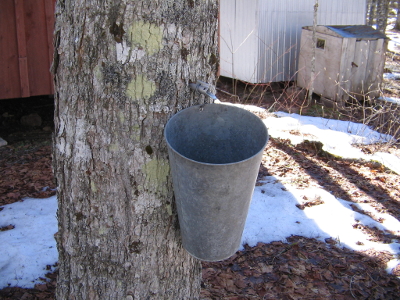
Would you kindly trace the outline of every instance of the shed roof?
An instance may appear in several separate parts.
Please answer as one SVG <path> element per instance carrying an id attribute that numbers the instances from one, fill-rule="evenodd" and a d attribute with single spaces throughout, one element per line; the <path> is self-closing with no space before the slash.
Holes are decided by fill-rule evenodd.
<path id="1" fill-rule="evenodd" d="M 320 33 L 323 33 L 338 37 L 349 38 L 374 39 L 387 39 L 386 35 L 370 26 L 366 25 L 330 25 L 328 26 L 318 25 L 316 30 Z M 304 28 L 308 30 L 312 30 L 312 26 L 307 26 L 302 28 Z"/>

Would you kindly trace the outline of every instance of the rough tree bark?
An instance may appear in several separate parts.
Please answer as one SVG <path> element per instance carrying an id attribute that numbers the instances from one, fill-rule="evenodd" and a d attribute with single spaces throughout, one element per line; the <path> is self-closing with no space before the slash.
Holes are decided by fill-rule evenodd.
<path id="1" fill-rule="evenodd" d="M 58 212 L 59 230 L 57 236 L 60 268 L 57 287 L 57 299 L 197 299 L 200 288 L 200 264 L 182 249 L 177 224 L 166 145 L 163 139 L 163 129 L 168 119 L 180 109 L 209 100 L 192 93 L 188 87 L 189 82 L 200 80 L 214 82 L 217 66 L 217 36 L 218 0 L 124 0 L 84 1 L 58 0 L 56 9 L 55 54 L 53 65 L 55 88 L 55 131 L 54 168 L 58 184 Z"/>

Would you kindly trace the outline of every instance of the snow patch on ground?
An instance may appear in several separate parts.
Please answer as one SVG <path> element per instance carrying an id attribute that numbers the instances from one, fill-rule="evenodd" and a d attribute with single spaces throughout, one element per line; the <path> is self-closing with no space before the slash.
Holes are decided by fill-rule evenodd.
<path id="1" fill-rule="evenodd" d="M 387 251 L 392 254 L 400 254 L 400 241 L 389 244 L 385 244 L 369 241 L 369 237 L 360 230 L 352 226 L 358 224 L 374 227 L 386 231 L 395 231 L 400 233 L 400 222 L 395 218 L 387 214 L 380 214 L 370 204 L 357 204 L 337 198 L 322 188 L 316 187 L 301 190 L 284 183 L 284 179 L 274 176 L 269 176 L 264 178 L 262 186 L 256 186 L 254 192 L 242 239 L 242 248 L 246 243 L 253 247 L 259 242 L 269 243 L 275 241 L 285 241 L 289 236 L 296 235 L 323 241 L 330 238 L 335 239 L 339 246 L 359 251 L 373 249 L 380 251 Z M 384 219 L 381 224 L 370 217 L 353 210 L 350 205 L 355 205 L 359 208 L 371 212 L 375 215 Z M 304 204 L 305 200 L 312 201 L 317 199 L 324 203 L 300 210 L 296 205 Z M 400 260 L 394 259 L 387 264 L 389 273 L 398 264 Z"/>
<path id="2" fill-rule="evenodd" d="M 341 158 L 356 159 L 363 159 L 369 161 L 377 161 L 381 163 L 398 174 L 400 174 L 400 159 L 394 155 L 382 152 L 378 152 L 372 155 L 365 154 L 359 149 L 353 146 L 353 144 L 361 144 L 384 143 L 392 141 L 393 137 L 389 135 L 379 133 L 364 124 L 345 121 L 335 120 L 318 117 L 303 116 L 296 114 L 290 114 L 282 112 L 277 112 L 275 117 L 268 118 L 264 121 L 272 137 L 290 140 L 292 144 L 296 145 L 306 140 L 313 141 L 320 141 L 323 145 L 323 150 Z"/>
<path id="3" fill-rule="evenodd" d="M 18 202 L 3 206 L 3 210 L 0 213 L 0 227 L 12 225 L 16 228 L 0 232 L 0 288 L 11 286 L 15 286 L 31 288 L 37 283 L 41 282 L 39 278 L 52 270 L 47 270 L 47 266 L 53 266 L 58 260 L 58 254 L 55 241 L 54 236 L 58 229 L 56 216 L 57 206 L 57 200 L 55 196 L 45 199 L 26 199 L 22 202 Z"/>

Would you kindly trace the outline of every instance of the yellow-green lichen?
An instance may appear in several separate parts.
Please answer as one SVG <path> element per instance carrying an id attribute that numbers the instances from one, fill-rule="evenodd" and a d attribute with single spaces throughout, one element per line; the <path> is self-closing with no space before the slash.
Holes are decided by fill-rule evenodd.
<path id="1" fill-rule="evenodd" d="M 146 177 L 146 182 L 145 184 L 146 188 L 154 192 L 154 193 L 158 193 L 165 196 L 168 192 L 167 183 L 167 178 L 169 174 L 170 168 L 169 164 L 167 160 L 160 160 L 154 159 L 143 165 L 142 171 Z"/>
<path id="2" fill-rule="evenodd" d="M 103 226 L 101 226 L 99 230 L 99 235 L 104 235 L 108 234 L 108 230 L 109 232 L 108 228 L 107 228 Z"/>
<path id="3" fill-rule="evenodd" d="M 130 128 L 131 130 L 130 139 L 134 141 L 139 142 L 141 138 L 141 127 L 137 124 L 135 125 Z"/>
<path id="4" fill-rule="evenodd" d="M 93 68 L 93 73 L 98 82 L 100 82 L 100 84 L 103 80 L 103 76 L 100 65 L 96 65 L 94 69 Z"/>
<path id="5" fill-rule="evenodd" d="M 172 205 L 171 204 L 167 204 L 166 207 L 167 212 L 169 216 L 172 216 L 173 212 L 172 211 Z"/>
<path id="6" fill-rule="evenodd" d="M 127 89 L 127 95 L 131 98 L 135 100 L 144 99 L 148 99 L 154 94 L 156 90 L 156 86 L 154 82 L 149 80 L 144 76 L 142 75 L 138 75 L 128 84 Z"/>
<path id="7" fill-rule="evenodd" d="M 121 124 L 124 124 L 125 118 L 124 112 L 121 111 L 118 116 L 119 119 Z"/>
<path id="8" fill-rule="evenodd" d="M 118 145 L 114 144 L 110 144 L 108 147 L 108 150 L 112 152 L 114 152 L 118 150 L 119 149 Z"/>
<path id="9" fill-rule="evenodd" d="M 136 134 L 131 134 L 130 137 L 131 140 L 138 142 L 140 141 L 140 135 Z"/>
<path id="10" fill-rule="evenodd" d="M 94 182 L 92 181 L 91 180 L 90 184 L 92 192 L 95 193 L 97 192 L 97 188 Z"/>
<path id="11" fill-rule="evenodd" d="M 136 124 L 131 127 L 132 131 L 139 132 L 140 132 L 141 127 L 139 126 L 141 125 Z"/>
<path id="12" fill-rule="evenodd" d="M 132 24 L 128 31 L 129 39 L 134 47 L 141 48 L 146 51 L 150 56 L 158 52 L 162 47 L 162 42 L 163 34 L 162 36 L 163 31 L 161 27 L 151 23 L 139 21 Z"/>

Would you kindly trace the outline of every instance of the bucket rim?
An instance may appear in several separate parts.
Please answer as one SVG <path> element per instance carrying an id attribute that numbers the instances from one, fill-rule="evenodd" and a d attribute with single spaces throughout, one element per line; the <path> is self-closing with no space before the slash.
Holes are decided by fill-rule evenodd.
<path id="1" fill-rule="evenodd" d="M 181 110 L 172 116 L 167 122 L 164 129 L 164 138 L 168 146 L 168 148 L 181 157 L 194 163 L 201 164 L 201 165 L 218 166 L 227 166 L 245 162 L 250 160 L 257 156 L 264 151 L 267 146 L 269 139 L 270 135 L 269 137 L 268 129 L 259 117 L 252 113 L 251 112 L 239 107 L 222 104 L 211 103 L 209 104 L 196 105 L 185 108 Z M 225 105 L 230 108 L 241 110 L 249 114 L 250 114 L 256 118 L 265 126 L 266 134 L 266 140 L 263 146 L 258 152 L 247 158 L 243 160 L 227 163 L 222 163 L 220 164 L 203 162 L 195 160 L 183 155 L 173 148 L 171 144 L 169 142 L 167 138 L 166 132 L 168 125 L 169 121 L 176 116 L 187 109 L 193 108 L 196 107 L 204 106 L 205 105 Z"/>

